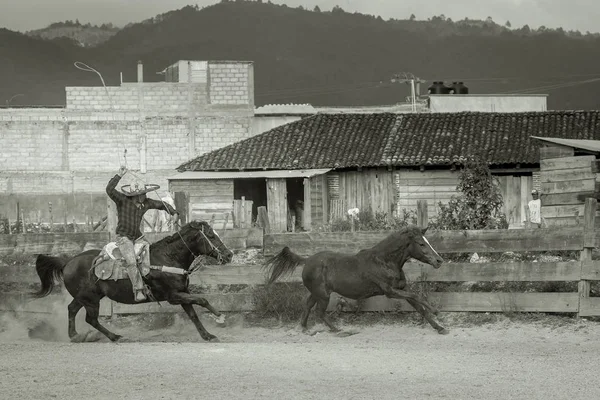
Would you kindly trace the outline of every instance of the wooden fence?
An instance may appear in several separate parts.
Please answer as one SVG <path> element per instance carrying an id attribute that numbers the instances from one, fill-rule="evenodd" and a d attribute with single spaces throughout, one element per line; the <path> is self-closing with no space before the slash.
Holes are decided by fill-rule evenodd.
<path id="1" fill-rule="evenodd" d="M 576 313 L 580 316 L 600 316 L 600 297 L 590 297 L 590 282 L 600 280 L 600 261 L 592 261 L 592 251 L 600 241 L 600 231 L 595 230 L 597 200 L 587 199 L 582 226 L 542 229 L 462 231 L 429 231 L 426 237 L 441 254 L 456 253 L 491 253 L 545 251 L 576 251 L 579 255 L 575 261 L 550 262 L 445 263 L 439 270 L 418 262 L 408 262 L 404 268 L 409 281 L 444 282 L 578 282 L 578 292 L 431 292 L 428 297 L 443 311 L 503 312 L 541 312 Z M 252 286 L 265 283 L 265 276 L 260 265 L 229 265 L 225 266 L 211 266 L 191 276 L 190 283 L 197 291 L 212 287 L 222 291 L 222 285 L 249 285 L 246 289 L 235 293 L 231 290 L 206 293 L 205 297 L 220 311 L 236 312 L 252 310 Z M 287 245 L 299 255 L 307 256 L 322 250 L 333 250 L 350 253 L 372 246 L 387 237 L 391 232 L 338 232 L 330 233 L 305 232 L 268 234 L 263 237 L 263 252 L 267 257 L 275 254 Z M 126 305 L 105 301 L 102 308 L 103 315 L 112 315 L 153 312 L 181 312 L 181 308 L 164 303 L 160 306 L 155 304 Z M 361 305 L 361 311 L 413 311 L 412 307 L 402 300 L 392 300 L 379 296 L 364 301 Z M 37 283 L 38 279 L 33 268 L 13 267 L 14 271 L 4 270 L 1 279 L 30 284 Z M 50 300 L 41 299 L 26 304 L 27 310 L 46 312 Z M 23 300 L 19 293 L 5 294 L 1 303 L 8 304 L 12 301 Z M 300 282 L 302 268 L 298 268 L 295 274 L 285 280 L 292 282 Z M 332 301 L 330 308 L 336 304 Z"/>

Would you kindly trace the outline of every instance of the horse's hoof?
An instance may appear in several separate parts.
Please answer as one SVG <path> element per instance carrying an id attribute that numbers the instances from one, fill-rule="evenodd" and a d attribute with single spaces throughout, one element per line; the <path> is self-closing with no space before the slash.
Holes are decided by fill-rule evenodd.
<path id="1" fill-rule="evenodd" d="M 210 337 L 206 339 L 208 342 L 215 343 L 219 343 L 220 341 L 217 336 L 214 336 Z"/>
<path id="2" fill-rule="evenodd" d="M 446 335 L 449 334 L 449 330 L 445 328 L 441 328 L 443 329 L 438 330 L 438 333 L 442 335 Z"/>
<path id="3" fill-rule="evenodd" d="M 215 318 L 215 321 L 217 325 L 221 326 L 225 326 L 225 316 L 226 315 L 222 314 L 217 318 Z"/>
<path id="4" fill-rule="evenodd" d="M 86 337 L 87 337 L 87 334 L 76 334 L 70 338 L 70 341 L 73 343 L 80 343 L 84 342 Z"/>
<path id="5" fill-rule="evenodd" d="M 85 341 L 86 342 L 95 342 L 99 341 L 102 337 L 102 334 L 99 332 L 90 331 L 86 334 Z"/>
<path id="6" fill-rule="evenodd" d="M 110 339 L 112 342 L 117 343 L 124 337 L 120 335 L 115 335 L 117 334 L 113 335 Z"/>

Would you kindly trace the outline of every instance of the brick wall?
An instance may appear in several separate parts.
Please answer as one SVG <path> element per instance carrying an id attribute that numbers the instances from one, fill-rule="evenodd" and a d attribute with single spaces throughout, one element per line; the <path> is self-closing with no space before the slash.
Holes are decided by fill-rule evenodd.
<path id="1" fill-rule="evenodd" d="M 171 115 L 179 115 L 192 112 L 199 113 L 224 110 L 218 106 L 224 106 L 240 108 L 254 110 L 254 89 L 253 64 L 248 62 L 222 61 L 210 61 L 208 65 L 208 82 L 194 83 L 159 82 L 155 83 L 124 83 L 117 87 L 66 87 L 67 109 L 77 111 L 97 111 L 130 112 L 137 111 L 150 114 Z"/>
<path id="2" fill-rule="evenodd" d="M 532 173 L 533 177 L 533 189 L 541 190 L 540 172 L 538 171 Z"/>
<path id="3" fill-rule="evenodd" d="M 207 106 L 207 89 L 206 84 L 173 83 L 160 82 L 158 83 L 124 83 L 118 87 L 66 87 L 67 109 L 72 110 L 90 110 L 141 111 L 165 114 L 180 114 L 188 111 L 191 103 L 194 107 Z"/>
<path id="4" fill-rule="evenodd" d="M 252 122 L 252 117 L 230 117 L 226 118 L 200 118 L 196 127 L 196 155 L 203 154 L 217 149 L 247 138 L 252 136 L 253 132 L 251 128 Z"/>
<path id="5" fill-rule="evenodd" d="M 160 169 L 173 169 L 190 158 L 188 153 L 190 121 L 186 119 L 176 118 L 161 118 L 155 119 L 147 120 L 145 124 L 146 141 L 147 167 L 149 170 Z"/>
<path id="6" fill-rule="evenodd" d="M 251 126 L 254 113 L 253 68 L 250 62 L 209 62 L 209 76 L 205 83 L 124 83 L 120 86 L 108 88 L 113 109 L 104 87 L 66 87 L 67 107 L 62 109 L 0 109 L 0 212 L 12 218 L 16 217 L 15 204 L 19 202 L 29 216 L 48 208 L 48 202 L 52 202 L 59 216 L 66 211 L 76 217 L 104 213 L 102 201 L 107 180 L 116 173 L 123 158 L 123 149 L 127 148 L 127 165 L 143 182 L 160 184 L 159 194 L 164 197 L 168 192 L 167 177 L 175 175 L 177 166 L 193 157 L 249 137 L 254 134 Z M 127 174 L 119 185 L 131 183 L 133 175 Z"/>
<path id="7" fill-rule="evenodd" d="M 244 62 L 237 63 L 223 62 L 210 62 L 209 67 L 210 97 L 211 104 L 237 105 L 238 104 L 249 104 L 254 105 L 253 96 L 253 74 L 252 65 Z"/>
<path id="8" fill-rule="evenodd" d="M 134 122 L 114 121 L 109 122 L 103 121 L 69 122 L 68 151 L 68 169 L 74 171 L 105 171 L 118 168 L 124 156 L 124 149 L 127 149 L 127 165 L 131 168 L 140 168 L 140 154 L 139 137 L 142 132 L 138 121 Z"/>
<path id="9" fill-rule="evenodd" d="M 62 110 L 51 109 L 43 110 L 36 109 L 34 110 L 23 110 L 17 113 L 0 112 L 0 171 L 43 170 L 53 170 L 62 168 L 63 160 L 63 142 L 65 125 L 62 121 Z"/>

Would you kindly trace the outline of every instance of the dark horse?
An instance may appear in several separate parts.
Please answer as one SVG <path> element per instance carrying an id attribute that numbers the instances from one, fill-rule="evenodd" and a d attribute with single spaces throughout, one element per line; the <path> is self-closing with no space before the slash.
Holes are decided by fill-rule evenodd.
<path id="1" fill-rule="evenodd" d="M 156 301 L 166 301 L 172 304 L 180 304 L 194 324 L 203 339 L 209 341 L 217 338 L 206 330 L 200 321 L 193 307 L 194 304 L 204 307 L 217 317 L 222 315 L 213 308 L 205 298 L 189 293 L 189 268 L 196 257 L 201 254 L 215 258 L 221 263 L 229 263 L 234 255 L 223 243 L 218 235 L 206 221 L 192 221 L 170 236 L 150 245 L 150 265 L 180 268 L 185 270 L 184 275 L 151 269 L 149 274 L 143 279 L 150 288 Z M 117 302 L 127 304 L 140 304 L 134 300 L 131 281 L 127 279 L 111 280 L 98 280 L 92 269 L 92 262 L 101 250 L 90 250 L 79 254 L 67 261 L 61 258 L 43 255 L 38 255 L 36 262 L 36 269 L 41 281 L 41 289 L 33 295 L 41 298 L 51 293 L 55 282 L 62 279 L 67 290 L 74 299 L 68 306 L 68 334 L 72 341 L 77 337 L 74 317 L 83 306 L 86 311 L 86 322 L 108 337 L 113 342 L 119 340 L 122 336 L 112 333 L 98 322 L 100 300 L 105 296 Z"/>
<path id="2" fill-rule="evenodd" d="M 302 328 L 306 331 L 308 317 L 312 308 L 317 305 L 317 316 L 334 332 L 340 331 L 331 323 L 326 314 L 331 292 L 335 292 L 347 298 L 358 300 L 380 295 L 384 295 L 390 298 L 405 299 L 417 311 L 441 334 L 448 334 L 447 330 L 436 322 L 430 314 L 438 312 L 423 299 L 413 293 L 403 290 L 407 283 L 402 267 L 410 257 L 439 268 L 444 260 L 433 248 L 424 236 L 427 228 L 423 229 L 416 226 L 410 226 L 392 234 L 376 245 L 352 255 L 343 254 L 331 251 L 322 251 L 306 258 L 293 253 L 287 246 L 278 254 L 266 262 L 265 266 L 270 275 L 268 284 L 272 283 L 285 274 L 291 274 L 299 264 L 304 264 L 302 275 L 303 284 L 309 291 L 301 321 Z"/>

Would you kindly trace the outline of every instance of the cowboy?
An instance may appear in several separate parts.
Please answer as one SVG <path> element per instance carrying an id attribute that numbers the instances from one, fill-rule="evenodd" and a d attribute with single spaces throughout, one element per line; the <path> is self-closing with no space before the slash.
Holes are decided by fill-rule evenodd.
<path id="1" fill-rule="evenodd" d="M 127 171 L 126 167 L 121 167 L 119 171 L 108 183 L 106 190 L 109 197 L 116 203 L 118 222 L 116 229 L 116 243 L 121 253 L 127 268 L 127 272 L 132 282 L 135 301 L 140 302 L 146 300 L 145 288 L 140 271 L 138 270 L 134 248 L 134 243 L 145 243 L 147 249 L 144 253 L 144 265 L 150 265 L 149 243 L 143 236 L 140 230 L 140 226 L 145 212 L 150 209 L 164 210 L 173 216 L 178 217 L 179 213 L 171 206 L 164 202 L 147 198 L 146 193 L 159 187 L 158 185 L 152 185 L 149 189 L 146 185 L 140 189 L 136 184 L 134 190 L 123 190 L 130 185 L 123 186 L 120 193 L 116 188 L 117 184 Z"/>

